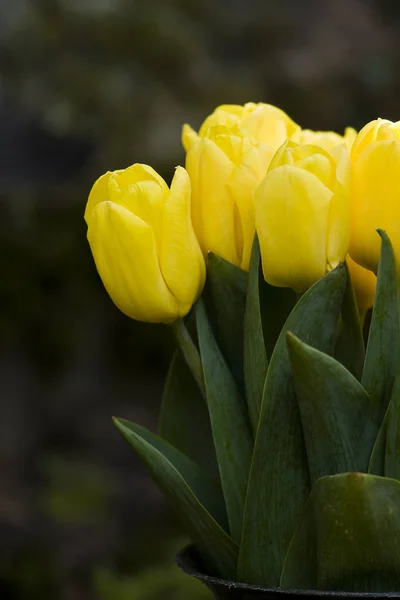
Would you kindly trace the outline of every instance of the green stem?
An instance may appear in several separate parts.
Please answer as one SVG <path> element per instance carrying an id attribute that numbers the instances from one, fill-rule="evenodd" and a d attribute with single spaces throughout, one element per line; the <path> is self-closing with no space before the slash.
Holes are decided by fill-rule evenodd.
<path id="1" fill-rule="evenodd" d="M 197 383 L 204 398 L 206 398 L 206 393 L 202 365 L 199 353 L 189 333 L 183 320 L 184 319 L 179 318 L 170 325 L 186 362 L 190 369 L 193 376 Z"/>

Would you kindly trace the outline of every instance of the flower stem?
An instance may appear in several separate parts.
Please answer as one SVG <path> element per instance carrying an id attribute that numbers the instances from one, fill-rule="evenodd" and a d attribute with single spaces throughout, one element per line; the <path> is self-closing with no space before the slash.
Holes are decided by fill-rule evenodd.
<path id="1" fill-rule="evenodd" d="M 206 394 L 204 382 L 203 370 L 199 353 L 191 337 L 183 320 L 180 318 L 173 322 L 171 326 L 179 347 L 187 364 L 188 365 L 193 376 L 197 383 L 204 398 L 206 398 Z"/>

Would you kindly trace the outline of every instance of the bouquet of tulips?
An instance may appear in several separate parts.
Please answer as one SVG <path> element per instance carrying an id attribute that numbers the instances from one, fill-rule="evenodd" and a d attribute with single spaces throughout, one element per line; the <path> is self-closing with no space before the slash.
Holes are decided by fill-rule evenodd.
<path id="1" fill-rule="evenodd" d="M 182 138 L 186 153 L 186 168 L 177 167 L 170 188 L 150 166 L 139 164 L 103 175 L 92 187 L 86 209 L 88 238 L 99 275 L 116 306 L 134 320 L 169 324 L 177 341 L 163 395 L 158 435 L 121 418 L 114 421 L 176 511 L 210 575 L 227 580 L 273 588 L 381 592 L 400 591 L 400 331 L 396 259 L 400 253 L 400 124 L 380 119 L 367 124 L 358 134 L 350 128 L 342 135 L 300 129 L 282 110 L 270 105 L 249 103 L 243 106 L 223 105 L 206 118 L 198 133 L 185 124 Z"/>

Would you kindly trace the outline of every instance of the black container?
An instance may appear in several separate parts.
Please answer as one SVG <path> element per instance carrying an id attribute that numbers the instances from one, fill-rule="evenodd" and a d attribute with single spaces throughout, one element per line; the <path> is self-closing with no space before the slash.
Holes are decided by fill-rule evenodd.
<path id="1" fill-rule="evenodd" d="M 203 582 L 213 593 L 215 598 L 222 600 L 288 600 L 295 599 L 304 600 L 308 599 L 313 600 L 318 600 L 371 599 L 400 598 L 400 592 L 386 593 L 376 593 L 336 592 L 308 590 L 297 590 L 274 588 L 268 588 L 229 581 L 210 576 L 206 574 L 202 561 L 195 547 L 191 545 L 184 548 L 177 555 L 177 563 L 182 570 L 187 574 Z"/>

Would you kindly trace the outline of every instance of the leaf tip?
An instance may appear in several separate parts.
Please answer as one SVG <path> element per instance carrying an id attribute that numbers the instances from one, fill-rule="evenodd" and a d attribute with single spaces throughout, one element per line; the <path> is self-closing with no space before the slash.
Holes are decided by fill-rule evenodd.
<path id="1" fill-rule="evenodd" d="M 286 331 L 286 341 L 289 351 L 291 352 L 295 351 L 301 347 L 302 343 L 300 339 L 290 331 Z"/>
<path id="2" fill-rule="evenodd" d="M 383 240 L 389 239 L 388 238 L 388 236 L 385 230 L 380 228 L 377 228 L 376 231 L 381 238 Z"/>

